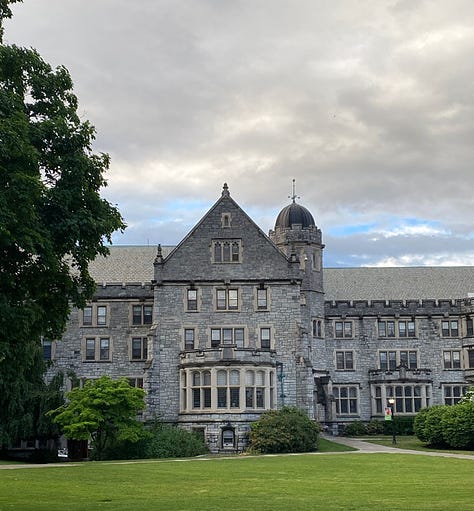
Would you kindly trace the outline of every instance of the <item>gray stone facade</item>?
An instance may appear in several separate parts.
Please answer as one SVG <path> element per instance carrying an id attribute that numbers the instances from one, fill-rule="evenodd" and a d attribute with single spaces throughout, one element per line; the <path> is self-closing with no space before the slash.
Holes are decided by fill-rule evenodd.
<path id="1" fill-rule="evenodd" d="M 85 311 L 73 310 L 63 339 L 53 344 L 51 372 L 62 370 L 69 378 L 69 384 L 105 374 L 115 377 L 126 376 L 133 385 L 143 386 L 147 396 L 145 419 L 157 418 L 203 434 L 212 451 L 240 451 L 246 447 L 250 424 L 268 409 L 294 404 L 336 433 L 347 421 L 383 419 L 388 398 L 394 397 L 396 414 L 409 415 L 430 404 L 455 403 L 474 376 L 474 299 L 468 296 L 474 289 L 474 268 L 380 269 L 323 269 L 322 235 L 308 211 L 294 202 L 283 210 L 268 238 L 233 200 L 225 184 L 221 197 L 178 247 L 112 247 L 110 257 L 97 259 L 90 269 L 98 285 L 95 297 Z"/>

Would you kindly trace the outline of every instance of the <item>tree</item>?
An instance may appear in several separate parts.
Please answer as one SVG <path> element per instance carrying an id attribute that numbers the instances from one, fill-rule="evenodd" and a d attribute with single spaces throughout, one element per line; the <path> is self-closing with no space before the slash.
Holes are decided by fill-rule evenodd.
<path id="1" fill-rule="evenodd" d="M 251 425 L 249 450 L 257 451 L 261 453 L 279 453 L 302 452 L 310 452 L 317 449 L 319 433 L 319 428 L 318 424 L 310 420 L 308 416 L 300 409 L 293 407 L 284 407 L 279 410 L 271 410 L 264 413 L 259 420 Z"/>
<path id="2" fill-rule="evenodd" d="M 67 394 L 68 403 L 48 412 L 48 415 L 53 417 L 53 421 L 61 426 L 66 438 L 76 440 L 91 440 L 93 456 L 96 459 L 102 459 L 103 454 L 107 447 L 119 441 L 127 440 L 135 443 L 141 438 L 143 431 L 143 424 L 137 420 L 136 416 L 139 411 L 145 408 L 144 395 L 144 390 L 130 386 L 126 377 L 115 380 L 103 375 L 100 379 L 87 381 L 83 388 L 75 388 Z"/>
<path id="3" fill-rule="evenodd" d="M 89 273 L 89 263 L 98 255 L 106 255 L 113 231 L 126 228 L 117 209 L 100 196 L 100 189 L 106 185 L 104 174 L 110 164 L 108 154 L 93 154 L 92 147 L 95 131 L 88 121 L 81 121 L 77 113 L 77 100 L 69 73 L 63 66 L 53 70 L 35 50 L 1 45 L 0 50 L 0 446 L 13 438 L 31 435 L 27 396 L 42 383 L 45 367 L 39 356 L 42 338 L 59 339 L 64 330 L 71 306 L 83 307 L 93 294 L 95 285 Z M 11 16 L 8 0 L 0 0 L 0 43 L 3 31 L 3 21 Z"/>

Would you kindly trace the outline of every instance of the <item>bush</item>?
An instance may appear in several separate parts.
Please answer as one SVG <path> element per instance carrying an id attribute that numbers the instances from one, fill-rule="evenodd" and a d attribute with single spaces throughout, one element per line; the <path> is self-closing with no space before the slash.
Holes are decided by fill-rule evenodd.
<path id="1" fill-rule="evenodd" d="M 434 405 L 434 406 L 421 410 L 415 418 L 415 425 L 414 427 L 416 436 L 422 441 L 434 446 L 442 447 L 447 445 L 444 436 L 442 421 L 443 417 L 450 407 L 443 405 Z"/>
<path id="2" fill-rule="evenodd" d="M 344 426 L 343 436 L 362 436 L 367 435 L 367 428 L 365 424 L 363 422 L 359 421 L 354 421 Z"/>
<path id="3" fill-rule="evenodd" d="M 422 409 L 415 417 L 414 422 L 414 432 L 417 437 L 420 441 L 428 443 L 428 436 L 426 430 L 425 431 L 426 420 L 431 408 L 427 407 Z"/>
<path id="4" fill-rule="evenodd" d="M 207 453 L 208 449 L 202 438 L 195 433 L 180 428 L 176 426 L 154 422 L 146 427 L 142 436 L 137 442 L 124 441 L 118 442 L 108 448 L 104 455 L 104 459 L 136 459 L 159 458 L 168 458 L 191 457 Z"/>
<path id="5" fill-rule="evenodd" d="M 264 413 L 259 420 L 252 424 L 251 428 L 249 450 L 261 453 L 279 453 L 302 452 L 309 452 L 317 450 L 319 433 L 319 425 L 313 421 L 302 411 L 294 407 L 284 407 L 279 410 L 271 410 Z"/>
<path id="6" fill-rule="evenodd" d="M 375 420 L 371 420 L 366 426 L 367 434 L 370 435 L 376 435 L 385 434 L 385 422 L 387 421 Z"/>
<path id="7" fill-rule="evenodd" d="M 442 429 L 445 442 L 450 446 L 457 449 L 474 449 L 474 402 L 469 401 L 460 403 L 453 406 L 448 406 L 441 419 L 442 425 Z"/>

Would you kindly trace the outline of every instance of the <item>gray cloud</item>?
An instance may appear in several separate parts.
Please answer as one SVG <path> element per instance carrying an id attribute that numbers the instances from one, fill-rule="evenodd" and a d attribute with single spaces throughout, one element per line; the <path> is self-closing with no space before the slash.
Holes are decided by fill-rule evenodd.
<path id="1" fill-rule="evenodd" d="M 327 258 L 333 265 L 382 264 L 390 258 L 397 264 L 443 264 L 447 261 L 469 261 L 472 248 L 472 212 L 474 116 L 474 4 L 469 0 L 402 1 L 348 0 L 340 2 L 264 0 L 260 2 L 203 0 L 198 2 L 171 0 L 128 2 L 124 0 L 37 0 L 14 5 L 15 16 L 6 27 L 6 41 L 34 47 L 53 65 L 64 64 L 71 71 L 82 114 L 98 128 L 96 150 L 110 152 L 112 159 L 105 196 L 119 206 L 130 227 L 123 236 L 114 238 L 118 243 L 176 243 L 218 197 L 224 180 L 229 182 L 231 193 L 265 231 L 272 227 L 277 211 L 286 204 L 295 177 L 301 202 L 312 211 L 324 234 L 342 226 L 373 223 L 380 227 L 387 217 L 412 218 L 439 223 L 443 234 L 400 236 L 370 242 L 373 233 L 326 238 Z"/>

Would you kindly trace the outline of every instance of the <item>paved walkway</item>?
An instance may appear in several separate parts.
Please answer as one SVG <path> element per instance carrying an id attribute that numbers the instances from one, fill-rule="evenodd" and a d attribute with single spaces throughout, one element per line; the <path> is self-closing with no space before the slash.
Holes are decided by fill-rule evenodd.
<path id="1" fill-rule="evenodd" d="M 388 446 L 384 446 L 372 443 L 355 438 L 335 436 L 323 435 L 324 438 L 330 441 L 355 448 L 358 451 L 348 451 L 348 453 L 398 453 L 445 457 L 449 457 L 474 460 L 474 455 L 460 454 L 436 451 L 423 451 L 403 449 Z"/>

